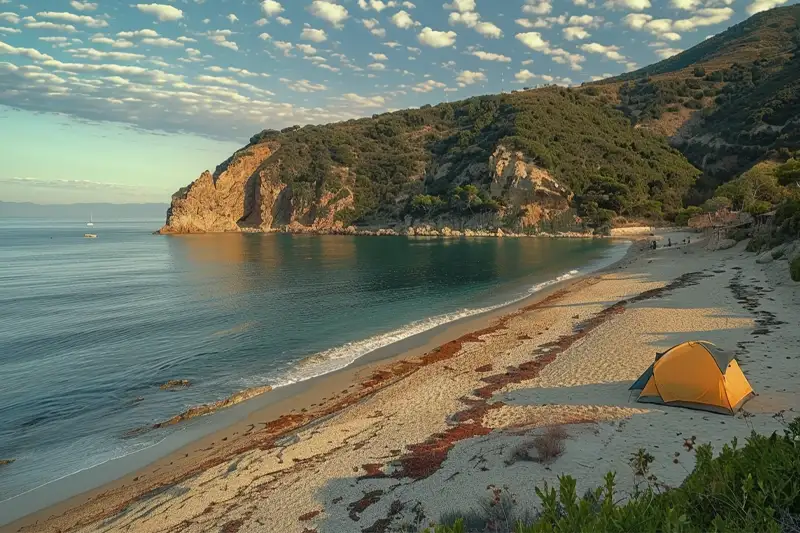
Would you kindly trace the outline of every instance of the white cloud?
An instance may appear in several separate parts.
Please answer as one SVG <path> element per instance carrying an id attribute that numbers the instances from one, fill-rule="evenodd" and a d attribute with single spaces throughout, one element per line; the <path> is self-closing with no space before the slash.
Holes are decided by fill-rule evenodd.
<path id="1" fill-rule="evenodd" d="M 256 20 L 255 25 L 259 27 L 263 26 L 269 23 L 268 19 L 264 18 L 259 18 L 261 19 Z"/>
<path id="2" fill-rule="evenodd" d="M 75 10 L 80 11 L 93 11 L 97 9 L 97 3 L 92 3 L 83 1 L 73 0 L 69 3 Z"/>
<path id="3" fill-rule="evenodd" d="M 196 39 L 184 36 L 179 36 L 177 39 L 177 41 L 182 42 L 187 42 L 196 43 L 197 41 Z"/>
<path id="4" fill-rule="evenodd" d="M 285 78 L 281 78 L 280 81 L 286 84 L 289 89 L 296 92 L 306 93 L 317 92 L 327 90 L 326 86 L 322 84 L 315 84 L 305 79 L 294 81 Z"/>
<path id="5" fill-rule="evenodd" d="M 527 29 L 532 29 L 536 27 L 534 22 L 528 19 L 522 18 L 515 20 L 515 23 Z"/>
<path id="6" fill-rule="evenodd" d="M 2 12 L 0 15 L 0 19 L 13 24 L 16 24 L 20 22 L 20 17 L 16 13 L 10 12 Z"/>
<path id="7" fill-rule="evenodd" d="M 92 43 L 104 44 L 108 44 L 115 48 L 129 48 L 134 46 L 133 42 L 123 39 L 112 39 L 107 37 L 101 36 L 95 36 L 90 39 Z"/>
<path id="8" fill-rule="evenodd" d="M 425 27 L 418 36 L 418 39 L 421 44 L 435 48 L 439 48 L 448 47 L 454 45 L 457 36 L 456 32 L 452 31 L 443 32 L 434 30 L 429 27 Z"/>
<path id="9" fill-rule="evenodd" d="M 380 38 L 385 38 L 386 36 L 386 30 L 383 28 L 375 28 L 371 30 L 370 29 L 370 33 Z"/>
<path id="10" fill-rule="evenodd" d="M 284 9 L 280 2 L 273 0 L 263 0 L 261 3 L 261 10 L 266 17 L 272 17 L 278 15 L 284 11 Z"/>
<path id="11" fill-rule="evenodd" d="M 475 12 L 454 12 L 449 15 L 448 20 L 451 25 L 459 24 L 463 24 L 469 27 L 474 27 L 478 23 L 480 19 L 480 15 Z"/>
<path id="12" fill-rule="evenodd" d="M 642 30 L 648 22 L 654 18 L 651 15 L 638 13 L 632 13 L 625 16 L 622 20 L 624 24 L 633 29 L 638 30 Z"/>
<path id="13" fill-rule="evenodd" d="M 159 34 L 153 30 L 149 29 L 142 29 L 144 30 L 129 31 L 125 31 L 117 33 L 118 37 L 126 38 L 141 37 L 159 37 Z"/>
<path id="14" fill-rule="evenodd" d="M 420 23 L 413 20 L 409 13 L 403 10 L 402 10 L 397 13 L 391 17 L 391 22 L 397 27 L 403 29 L 408 29 L 414 26 L 420 25 Z"/>
<path id="15" fill-rule="evenodd" d="M 571 26 L 563 29 L 564 38 L 570 41 L 576 40 L 580 40 L 585 39 L 592 35 L 582 27 L 578 26 Z"/>
<path id="16" fill-rule="evenodd" d="M 307 9 L 312 15 L 328 22 L 339 29 L 342 25 L 342 22 L 348 18 L 349 16 L 347 9 L 340 5 L 326 0 L 314 0 L 311 5 Z"/>
<path id="17" fill-rule="evenodd" d="M 0 33 L 21 33 L 21 30 L 15 28 L 5 27 L 0 26 Z"/>
<path id="18" fill-rule="evenodd" d="M 17 55 L 27 57 L 32 60 L 53 60 L 51 56 L 42 53 L 35 49 L 31 48 L 15 47 L 1 41 L 0 42 L 0 54 Z"/>
<path id="19" fill-rule="evenodd" d="M 601 17 L 589 15 L 583 15 L 581 16 L 573 16 L 569 17 L 567 23 L 571 26 L 597 27 L 605 20 Z"/>
<path id="20" fill-rule="evenodd" d="M 401 5 L 406 8 L 409 9 L 415 9 L 416 7 L 416 5 L 409 1 L 403 1 Z"/>
<path id="21" fill-rule="evenodd" d="M 234 23 L 238 21 L 239 20 L 237 16 L 235 14 L 231 13 L 226 18 L 230 21 L 228 22 Z"/>
<path id="22" fill-rule="evenodd" d="M 152 3 L 150 4 L 136 4 L 136 8 L 140 11 L 147 14 L 154 15 L 160 21 L 174 21 L 183 18 L 183 11 L 172 6 L 161 4 Z"/>
<path id="23" fill-rule="evenodd" d="M 663 59 L 666 59 L 675 55 L 682 52 L 682 49 L 670 48 L 660 48 L 654 51 L 656 54 Z"/>
<path id="24" fill-rule="evenodd" d="M 385 70 L 386 66 L 382 63 L 373 63 L 368 65 L 368 68 L 372 70 Z"/>
<path id="25" fill-rule="evenodd" d="M 530 48 L 537 51 L 542 51 L 549 50 L 549 42 L 543 39 L 540 32 L 527 32 L 525 33 L 520 33 L 516 34 L 516 38 L 521 42 Z"/>
<path id="26" fill-rule="evenodd" d="M 524 83 L 536 77 L 534 74 L 527 69 L 523 69 L 515 74 L 515 78 L 517 82 Z"/>
<path id="27" fill-rule="evenodd" d="M 480 22 L 475 25 L 474 29 L 480 34 L 486 37 L 492 38 L 496 39 L 502 37 L 503 33 L 501 29 L 493 23 L 487 22 Z"/>
<path id="28" fill-rule="evenodd" d="M 290 25 L 293 22 L 289 19 L 281 16 L 277 16 L 275 20 L 280 24 L 284 26 Z"/>
<path id="29" fill-rule="evenodd" d="M 143 59 L 147 56 L 141 54 L 122 52 L 109 52 L 101 51 L 91 48 L 79 48 L 77 49 L 67 50 L 70 54 L 76 57 L 93 59 L 97 60 L 102 59 L 108 59 L 124 61 L 130 61 Z"/>
<path id="30" fill-rule="evenodd" d="M 678 20 L 673 23 L 673 31 L 691 31 L 699 27 L 716 25 L 729 20 L 734 14 L 734 10 L 728 7 L 722 8 L 711 8 L 701 9 L 695 12 L 695 15 L 688 19 Z"/>
<path id="31" fill-rule="evenodd" d="M 302 39 L 318 43 L 323 42 L 327 40 L 327 35 L 324 30 L 309 28 L 308 27 L 303 29 L 301 33 L 301 39 Z"/>
<path id="32" fill-rule="evenodd" d="M 143 44 L 160 47 L 183 47 L 184 45 L 180 42 L 164 37 L 160 37 L 156 38 L 146 38 L 142 39 L 141 43 Z"/>
<path id="33" fill-rule="evenodd" d="M 526 0 L 526 2 L 522 9 L 524 13 L 540 15 L 544 15 L 549 14 L 552 10 L 552 5 L 549 0 Z"/>
<path id="34" fill-rule="evenodd" d="M 596 54 L 601 54 L 614 61 L 625 61 L 626 57 L 619 53 L 620 47 L 613 45 L 604 45 L 597 43 L 588 43 L 580 46 L 581 49 L 589 53 Z"/>
<path id="35" fill-rule="evenodd" d="M 63 31 L 73 33 L 77 31 L 74 25 L 68 24 L 63 24 L 55 23 L 47 21 L 34 21 L 30 22 L 26 22 L 25 27 L 32 29 L 49 29 L 59 31 Z"/>
<path id="36" fill-rule="evenodd" d="M 526 65 L 526 66 L 534 63 L 534 60 L 530 59 L 529 59 L 522 61 L 522 65 Z"/>
<path id="37" fill-rule="evenodd" d="M 651 3 L 650 0 L 607 0 L 604 5 L 608 8 L 613 9 L 628 9 L 634 11 L 642 11 L 651 7 Z"/>
<path id="38" fill-rule="evenodd" d="M 46 42 L 63 42 L 67 41 L 67 37 L 57 36 L 50 36 L 46 37 L 39 37 L 38 40 Z M 96 41 L 92 40 L 94 41 L 92 42 L 98 42 Z"/>
<path id="39" fill-rule="evenodd" d="M 390 7 L 396 7 L 397 2 L 391 0 L 387 2 L 380 0 L 358 0 L 358 3 L 362 10 L 367 10 L 372 9 L 376 11 L 376 12 L 380 12 Z"/>
<path id="40" fill-rule="evenodd" d="M 294 46 L 297 50 L 300 50 L 303 54 L 308 55 L 314 55 L 317 53 L 317 49 L 310 45 L 306 44 L 298 44 Z"/>
<path id="41" fill-rule="evenodd" d="M 670 0 L 673 7 L 680 9 L 691 11 L 695 10 L 698 6 L 702 4 L 702 0 Z"/>
<path id="42" fill-rule="evenodd" d="M 474 51 L 470 54 L 482 60 L 487 61 L 507 62 L 511 62 L 511 58 L 507 56 L 501 54 L 485 52 L 486 51 Z"/>
<path id="43" fill-rule="evenodd" d="M 233 33 L 229 30 L 211 30 L 206 33 L 207 38 L 212 42 L 218 46 L 228 48 L 235 51 L 238 51 L 238 47 L 237 43 L 227 40 L 227 37 Z"/>
<path id="44" fill-rule="evenodd" d="M 465 12 L 471 12 L 476 10 L 476 4 L 475 0 L 453 0 L 450 4 L 445 3 L 443 6 L 444 9 L 452 10 L 464 13 Z"/>
<path id="45" fill-rule="evenodd" d="M 385 98 L 381 96 L 364 97 L 354 93 L 344 93 L 341 98 L 348 102 L 360 107 L 379 108 L 383 107 L 385 103 Z"/>
<path id="46" fill-rule="evenodd" d="M 435 89 L 444 89 L 447 87 L 446 84 L 429 79 L 424 82 L 418 84 L 411 89 L 415 92 L 422 93 L 427 93 L 432 91 Z"/>
<path id="47" fill-rule="evenodd" d="M 386 42 L 382 44 L 393 49 L 402 46 L 400 43 L 395 42 L 391 41 L 392 42 Z"/>
<path id="48" fill-rule="evenodd" d="M 754 2 L 747 6 L 746 10 L 749 15 L 752 15 L 760 12 L 765 11 L 786 3 L 788 0 L 755 0 Z"/>
<path id="49" fill-rule="evenodd" d="M 481 72 L 477 72 L 466 70 L 460 72 L 456 79 L 460 86 L 472 85 L 478 82 L 485 82 L 487 79 L 485 74 Z"/>
<path id="50" fill-rule="evenodd" d="M 264 32 L 264 33 L 259 34 L 258 38 L 262 40 L 269 40 L 271 39 L 271 35 L 267 33 Z"/>
<path id="51" fill-rule="evenodd" d="M 381 53 L 369 53 L 369 54 L 373 59 L 375 61 L 386 61 L 389 59 L 388 58 L 385 54 Z"/>

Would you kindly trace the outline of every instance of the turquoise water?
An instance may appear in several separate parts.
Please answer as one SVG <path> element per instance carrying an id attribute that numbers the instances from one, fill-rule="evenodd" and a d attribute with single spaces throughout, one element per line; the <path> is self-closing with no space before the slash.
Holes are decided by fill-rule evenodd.
<path id="1" fill-rule="evenodd" d="M 131 434 L 197 404 L 217 400 L 248 387 L 264 385 L 282 386 L 341 368 L 370 351 L 446 323 L 520 299 L 553 282 L 607 264 L 624 252 L 624 246 L 600 240 L 504 239 L 454 239 L 236 234 L 192 236 L 151 236 L 161 221 L 114 223 L 95 221 L 96 240 L 83 238 L 87 226 L 76 222 L 0 220 L 0 422 L 0 457 L 17 459 L 0 471 L 0 501 L 85 468 L 149 447 L 175 428 Z M 192 387 L 180 392 L 161 391 L 159 385 L 170 379 L 189 379 Z"/>

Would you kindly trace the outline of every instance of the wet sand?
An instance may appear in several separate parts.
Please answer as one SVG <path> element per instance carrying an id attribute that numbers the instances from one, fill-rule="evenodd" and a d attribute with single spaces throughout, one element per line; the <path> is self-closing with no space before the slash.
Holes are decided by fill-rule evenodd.
<path id="1" fill-rule="evenodd" d="M 490 486 L 506 487 L 524 507 L 535 505 L 533 485 L 554 480 L 558 473 L 573 473 L 582 488 L 598 484 L 607 470 L 628 471 L 627 456 L 641 446 L 657 455 L 656 472 L 666 485 L 679 483 L 691 468 L 693 456 L 687 452 L 675 461 L 685 434 L 718 444 L 757 430 L 780 429 L 781 423 L 774 413 L 800 408 L 794 359 L 799 336 L 780 323 L 797 316 L 800 292 L 789 280 L 785 263 L 762 267 L 740 248 L 710 253 L 695 239 L 694 245 L 633 253 L 614 267 L 491 314 L 453 325 L 431 336 L 427 344 L 387 361 L 362 360 L 359 365 L 315 380 L 306 390 L 253 412 L 244 420 L 199 440 L 131 475 L 8 525 L 8 531 L 246 531 L 325 532 L 382 531 L 405 524 L 421 527 L 436 521 L 442 511 L 474 507 Z M 702 338 L 739 352 L 739 361 L 759 396 L 744 407 L 752 416 L 723 417 L 706 413 L 632 403 L 626 388 L 651 363 L 655 353 L 683 340 Z M 510 449 L 552 424 L 565 424 L 569 435 L 564 455 L 550 465 L 531 462 L 508 463 Z"/>

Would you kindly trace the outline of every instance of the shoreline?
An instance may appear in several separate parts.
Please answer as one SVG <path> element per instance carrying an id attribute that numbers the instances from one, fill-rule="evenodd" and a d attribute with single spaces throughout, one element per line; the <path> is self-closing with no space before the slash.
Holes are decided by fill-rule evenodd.
<path id="1" fill-rule="evenodd" d="M 331 416 L 351 403 L 345 402 L 333 409 L 327 405 L 385 368 L 406 359 L 420 358 L 445 345 L 473 333 L 548 298 L 554 293 L 573 290 L 576 285 L 601 272 L 615 268 L 639 253 L 636 244 L 629 237 L 614 240 L 630 243 L 620 257 L 609 256 L 610 263 L 566 279 L 555 278 L 544 282 L 539 290 L 484 312 L 447 322 L 376 349 L 356 359 L 345 367 L 301 381 L 262 392 L 232 406 L 179 422 L 180 430 L 167 435 L 155 444 L 144 449 L 62 477 L 0 502 L 0 530 L 15 529 L 83 504 L 88 500 L 138 484 L 147 470 L 160 471 L 171 469 L 176 472 L 171 485 L 196 472 L 194 468 L 187 472 L 185 463 L 193 463 L 216 443 L 224 442 L 232 445 L 237 438 L 252 432 L 253 428 L 303 413 L 306 420 L 299 424 L 288 422 L 291 428 L 278 434 L 276 438 L 301 430 L 321 417 Z M 394 379 L 377 385 L 358 397 L 358 401 L 398 381 Z M 146 484 L 141 488 L 133 489 L 131 499 L 155 489 Z M 239 453 L 260 445 L 253 442 L 228 453 Z M 10 521 L 5 517 L 4 507 L 14 512 Z M 233 394 L 230 399 L 253 389 L 246 389 Z M 156 429 L 157 425 L 141 429 L 148 430 Z"/>
<path id="2" fill-rule="evenodd" d="M 504 228 L 486 229 L 453 229 L 448 226 L 439 227 L 427 225 L 417 227 L 411 226 L 398 231 L 393 227 L 385 227 L 365 229 L 359 229 L 353 226 L 345 228 L 317 228 L 302 226 L 286 226 L 278 228 L 261 229 L 244 227 L 234 231 L 204 232 L 189 232 L 173 231 L 166 225 L 153 232 L 154 235 L 168 235 L 172 236 L 214 234 L 264 234 L 327 236 L 382 236 L 405 237 L 452 238 L 549 238 L 562 239 L 566 238 L 589 239 L 615 239 L 627 240 L 631 238 L 642 237 L 661 233 L 685 231 L 685 228 L 645 226 L 623 226 L 611 229 L 610 235 L 597 234 L 593 232 L 558 232 L 518 233 Z"/>

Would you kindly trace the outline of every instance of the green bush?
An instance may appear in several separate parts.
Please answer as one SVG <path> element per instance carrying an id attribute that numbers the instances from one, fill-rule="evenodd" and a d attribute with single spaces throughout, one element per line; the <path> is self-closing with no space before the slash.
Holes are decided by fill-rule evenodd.
<path id="1" fill-rule="evenodd" d="M 791 279 L 794 281 L 800 282 L 800 257 L 796 257 L 790 264 L 790 271 Z"/>
<path id="2" fill-rule="evenodd" d="M 638 490 L 625 501 L 616 489 L 615 473 L 607 473 L 604 485 L 578 497 L 576 480 L 570 476 L 560 476 L 558 489 L 546 485 L 535 489 L 541 503 L 541 510 L 533 521 L 519 520 L 514 528 L 499 529 L 496 525 L 491 531 L 513 531 L 517 533 L 620 532 L 654 533 L 669 532 L 699 533 L 715 531 L 779 533 L 783 531 L 795 531 L 800 517 L 800 418 L 796 418 L 782 436 L 775 433 L 769 436 L 752 433 L 742 448 L 735 439 L 714 459 L 711 444 L 696 447 L 696 466 L 680 487 L 660 492 L 648 470 L 653 458 L 642 449 L 632 457 L 631 464 L 640 469 L 635 473 L 646 485 L 646 489 Z M 452 519 L 451 525 L 435 526 L 433 533 L 467 533 L 465 521 Z M 800 260 L 797 260 L 798 277 L 800 281 Z"/>

